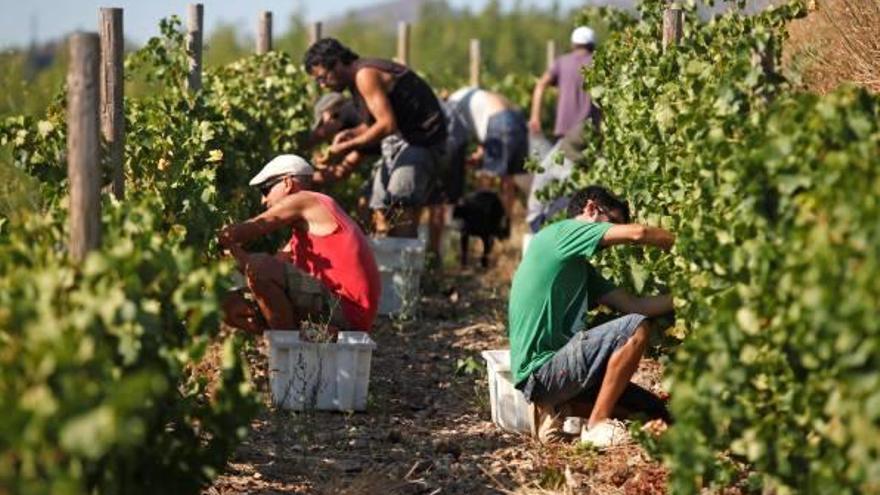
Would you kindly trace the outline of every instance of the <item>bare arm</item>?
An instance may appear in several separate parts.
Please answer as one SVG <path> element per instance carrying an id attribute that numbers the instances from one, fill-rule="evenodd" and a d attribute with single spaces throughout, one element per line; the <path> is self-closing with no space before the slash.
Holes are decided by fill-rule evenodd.
<path id="1" fill-rule="evenodd" d="M 232 244 L 228 247 L 230 252 L 236 261 L 240 272 L 245 273 L 250 254 L 243 248 L 238 244 Z"/>
<path id="2" fill-rule="evenodd" d="M 537 134 L 541 132 L 541 112 L 543 97 L 547 87 L 552 84 L 552 76 L 549 71 L 544 73 L 537 83 L 533 91 L 530 114 L 529 127 L 531 132 Z"/>
<path id="3" fill-rule="evenodd" d="M 647 226 L 639 224 L 615 224 L 606 232 L 600 243 L 602 247 L 623 244 L 633 244 L 648 245 L 658 247 L 664 250 L 669 250 L 675 242 L 675 236 L 671 233 L 661 228 Z"/>
<path id="4" fill-rule="evenodd" d="M 270 233 L 282 227 L 303 219 L 303 212 L 308 205 L 305 197 L 291 195 L 259 215 L 240 223 L 231 225 L 222 229 L 219 235 L 219 241 L 222 246 L 229 249 L 236 245 L 241 246 Z"/>
<path id="5" fill-rule="evenodd" d="M 673 304 L 672 297 L 668 295 L 646 296 L 642 297 L 636 296 L 623 289 L 614 289 L 598 299 L 598 303 L 612 308 L 622 313 L 628 314 L 635 313 L 644 315 L 650 317 L 660 316 L 673 311 Z"/>
<path id="6" fill-rule="evenodd" d="M 336 143 L 331 148 L 331 153 L 341 155 L 349 152 L 378 142 L 383 138 L 397 131 L 397 124 L 390 101 L 384 89 L 380 72 L 374 69 L 361 69 L 357 74 L 355 83 L 366 104 L 369 111 L 375 120 L 373 124 L 350 139 Z"/>

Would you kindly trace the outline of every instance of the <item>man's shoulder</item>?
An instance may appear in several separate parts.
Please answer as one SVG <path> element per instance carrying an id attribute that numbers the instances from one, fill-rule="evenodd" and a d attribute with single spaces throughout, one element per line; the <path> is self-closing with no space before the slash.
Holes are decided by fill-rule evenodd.
<path id="1" fill-rule="evenodd" d="M 458 102 L 466 97 L 470 92 L 474 90 L 474 87 L 470 86 L 467 86 L 460 88 L 448 96 L 448 101 L 453 102 Z"/>
<path id="2" fill-rule="evenodd" d="M 559 233 L 564 224 L 567 220 L 560 220 L 546 225 L 538 231 L 530 242 L 530 246 L 538 246 L 541 253 L 538 257 L 548 257 L 550 253 L 556 249 L 556 242 L 559 237 Z M 530 248 L 526 254 L 532 251 Z"/>
<path id="3" fill-rule="evenodd" d="M 391 60 L 378 58 L 370 58 L 366 59 L 359 59 L 356 63 L 354 78 L 356 82 L 362 77 L 374 78 L 377 77 L 381 78 L 381 74 L 388 74 L 398 76 L 410 71 L 407 67 Z"/>
<path id="4" fill-rule="evenodd" d="M 548 225 L 539 231 L 539 234 L 546 231 L 552 232 L 562 230 L 583 223 L 585 223 L 573 218 L 567 218 L 565 219 L 558 220 Z"/>
<path id="5" fill-rule="evenodd" d="M 592 222 L 574 218 L 569 219 L 561 220 L 550 225 L 544 229 L 552 228 L 551 232 L 554 238 L 565 244 L 572 242 L 580 242 L 583 240 L 601 240 L 612 224 L 605 222 Z"/>
<path id="6" fill-rule="evenodd" d="M 287 208 L 296 208 L 301 209 L 312 206 L 317 204 L 321 204 L 321 197 L 326 195 L 312 191 L 301 190 L 290 194 L 278 203 Z M 328 197 L 331 201 L 333 199 Z"/>
<path id="7" fill-rule="evenodd" d="M 592 60 L 592 54 L 581 52 L 576 50 L 567 53 L 559 57 L 558 62 L 564 67 L 574 67 L 579 69 L 581 66 L 589 64 Z"/>
<path id="8" fill-rule="evenodd" d="M 565 220 L 560 220 L 547 224 L 538 231 L 534 236 L 533 240 L 541 238 L 546 238 L 554 235 L 561 227 L 563 223 L 568 221 L 567 219 Z"/>
<path id="9" fill-rule="evenodd" d="M 363 95 L 363 91 L 372 91 L 374 90 L 385 91 L 385 80 L 394 77 L 395 73 L 385 67 L 372 65 L 360 65 L 354 74 L 354 89 Z"/>
<path id="10" fill-rule="evenodd" d="M 306 190 L 296 192 L 295 195 L 300 195 L 302 202 L 310 204 L 319 204 L 323 206 L 328 205 L 335 206 L 339 206 L 335 199 L 328 195 L 316 191 Z"/>

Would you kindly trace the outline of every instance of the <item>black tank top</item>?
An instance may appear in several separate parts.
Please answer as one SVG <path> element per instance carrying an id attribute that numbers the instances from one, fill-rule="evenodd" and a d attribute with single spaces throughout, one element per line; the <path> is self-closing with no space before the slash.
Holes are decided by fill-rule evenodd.
<path id="1" fill-rule="evenodd" d="M 397 124 L 398 130 L 404 140 L 411 144 L 427 147 L 444 144 L 447 136 L 447 127 L 444 114 L 438 100 L 429 85 L 415 73 L 404 66 L 388 60 L 378 59 L 359 59 L 354 62 L 356 72 L 362 68 L 372 68 L 393 75 L 394 79 L 393 86 L 388 96 Z M 351 91 L 365 123 L 372 124 L 375 120 L 369 111 L 363 98 L 356 88 L 352 86 Z"/>

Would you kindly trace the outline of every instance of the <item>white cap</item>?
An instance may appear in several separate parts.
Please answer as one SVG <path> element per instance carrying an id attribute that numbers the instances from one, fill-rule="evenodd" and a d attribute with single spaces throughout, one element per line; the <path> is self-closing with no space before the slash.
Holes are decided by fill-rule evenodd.
<path id="1" fill-rule="evenodd" d="M 259 173 L 250 180 L 249 185 L 258 187 L 267 181 L 276 177 L 292 175 L 295 176 L 311 176 L 315 169 L 304 159 L 298 155 L 288 154 L 277 156 L 265 165 Z"/>
<path id="2" fill-rule="evenodd" d="M 576 45 L 580 45 L 595 44 L 595 32 L 590 28 L 585 26 L 581 26 L 576 28 L 572 31 L 571 38 L 571 43 Z"/>

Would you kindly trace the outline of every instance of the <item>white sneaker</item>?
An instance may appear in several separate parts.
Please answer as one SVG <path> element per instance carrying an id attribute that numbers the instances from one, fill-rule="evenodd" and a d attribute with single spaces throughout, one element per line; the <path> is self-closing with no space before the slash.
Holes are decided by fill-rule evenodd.
<path id="1" fill-rule="evenodd" d="M 597 448 L 604 448 L 622 445 L 629 443 L 630 439 L 626 426 L 620 421 L 612 419 L 607 419 L 588 429 L 586 425 L 581 429 L 581 443 L 588 443 Z"/>

